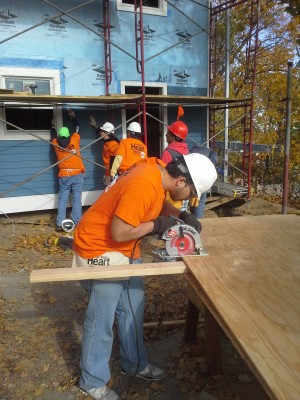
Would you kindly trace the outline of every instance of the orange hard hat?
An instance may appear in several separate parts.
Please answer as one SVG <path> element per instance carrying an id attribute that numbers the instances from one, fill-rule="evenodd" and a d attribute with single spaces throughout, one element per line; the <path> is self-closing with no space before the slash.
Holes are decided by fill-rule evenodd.
<path id="1" fill-rule="evenodd" d="M 186 139 L 188 132 L 188 128 L 186 124 L 181 121 L 175 121 L 169 126 L 167 126 L 168 130 L 176 136 L 180 138 L 181 139 Z"/>

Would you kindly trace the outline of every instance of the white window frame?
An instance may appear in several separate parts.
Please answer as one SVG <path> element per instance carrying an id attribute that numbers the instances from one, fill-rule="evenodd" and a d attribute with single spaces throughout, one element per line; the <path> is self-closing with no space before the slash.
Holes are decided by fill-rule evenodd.
<path id="1" fill-rule="evenodd" d="M 0 67 L 0 88 L 5 89 L 5 78 L 20 78 L 28 80 L 37 79 L 45 79 L 50 81 L 50 95 L 61 95 L 60 84 L 60 73 L 58 70 L 44 69 L 28 68 L 6 67 Z M 0 140 L 40 140 L 19 130 L 6 130 L 6 123 L 0 121 Z M 0 110 L 0 118 L 5 121 L 5 104 L 14 105 L 21 105 L 30 108 L 33 104 L 29 102 L 19 102 L 2 102 Z M 54 117 L 58 126 L 62 126 L 62 112 L 61 107 L 54 107 L 49 104 L 49 109 L 53 109 Z M 51 125 L 48 130 L 36 130 L 28 131 L 45 139 L 50 140 L 50 133 Z M 42 107 L 42 103 L 35 104 L 35 108 L 40 104 Z M 43 110 L 45 105 L 43 102 Z"/>
<path id="2" fill-rule="evenodd" d="M 166 128 L 168 120 L 167 115 L 167 107 L 163 107 L 165 106 L 163 105 L 160 106 L 161 112 L 161 119 L 164 125 L 164 128 L 162 134 L 160 146 L 160 153 L 167 145 L 166 136 L 167 128 Z M 160 88 L 161 95 L 167 95 L 167 83 L 153 82 L 145 82 L 145 87 L 153 87 Z M 142 87 L 142 83 L 138 81 L 121 81 L 121 94 L 125 94 L 125 91 L 127 86 L 131 86 Z M 122 137 L 125 138 L 127 137 L 126 132 L 127 125 L 126 120 L 126 109 L 124 110 L 123 108 L 122 113 Z"/>
<path id="3" fill-rule="evenodd" d="M 162 0 L 159 0 L 159 7 L 157 8 L 153 7 L 143 6 L 143 14 L 148 14 L 162 16 L 167 16 L 167 5 L 166 1 Z M 134 12 L 134 5 L 129 4 L 125 4 L 122 0 L 117 0 L 116 2 L 117 10 L 120 11 Z"/>

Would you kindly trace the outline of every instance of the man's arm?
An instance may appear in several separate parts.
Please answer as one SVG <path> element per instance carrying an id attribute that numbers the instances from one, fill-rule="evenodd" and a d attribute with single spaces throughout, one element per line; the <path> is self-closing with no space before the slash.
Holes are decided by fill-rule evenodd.
<path id="1" fill-rule="evenodd" d="M 173 206 L 169 201 L 165 201 L 165 202 L 162 209 L 160 213 L 161 216 L 165 216 L 170 217 L 168 216 L 173 216 L 177 218 L 178 218 L 182 211 L 179 209 Z"/>
<path id="2" fill-rule="evenodd" d="M 57 131 L 55 125 L 55 121 L 54 117 L 51 121 L 51 128 L 50 133 L 51 141 L 55 138 L 57 138 Z"/>
<path id="3" fill-rule="evenodd" d="M 67 113 L 73 125 L 73 127 L 74 131 L 78 133 L 79 131 L 79 127 L 78 122 L 76 118 L 75 113 L 71 108 L 68 108 L 67 111 Z"/>
<path id="4" fill-rule="evenodd" d="M 116 175 L 124 157 L 118 154 L 117 154 L 114 159 L 114 161 L 110 171 L 110 175 L 112 178 Z"/>
<path id="5" fill-rule="evenodd" d="M 127 223 L 123 220 L 116 216 L 114 216 L 112 222 L 111 227 L 111 231 L 112 239 L 117 242 L 123 242 L 131 240 L 138 239 L 148 234 L 152 233 L 154 226 L 154 222 L 152 221 L 141 223 L 137 228 Z"/>

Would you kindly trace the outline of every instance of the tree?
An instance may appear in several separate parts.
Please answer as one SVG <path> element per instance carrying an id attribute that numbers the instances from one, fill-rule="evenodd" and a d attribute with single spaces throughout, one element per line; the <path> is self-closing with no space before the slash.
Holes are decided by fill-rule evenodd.
<path id="1" fill-rule="evenodd" d="M 297 170 L 299 174 L 300 159 L 299 144 L 300 108 L 300 44 L 299 40 L 300 32 L 299 16 L 297 12 L 293 17 L 285 11 L 284 0 L 270 0 L 261 2 L 259 24 L 259 31 L 256 64 L 256 74 L 254 95 L 253 142 L 263 144 L 274 144 L 284 145 L 285 124 L 286 110 L 287 61 L 294 61 L 292 99 L 292 130 L 290 160 L 291 177 L 295 175 Z M 245 74 L 247 62 L 246 57 L 246 47 L 249 42 L 250 21 L 249 6 L 250 0 L 231 9 L 230 72 L 230 98 L 247 98 L 251 93 L 250 82 Z M 218 48 L 216 64 L 217 68 L 217 77 L 214 96 L 224 96 L 225 24 L 225 11 L 218 16 L 217 43 Z M 282 182 L 283 158 L 282 153 L 273 153 L 268 171 L 264 170 L 266 178 Z M 240 123 L 229 131 L 229 140 L 236 140 L 243 141 L 243 127 Z M 243 109 L 231 109 L 230 114 L 230 124 L 243 115 Z M 224 118 L 221 111 L 216 119 L 219 125 L 219 131 L 223 130 Z M 298 2 L 295 2 L 295 10 L 299 9 Z M 266 158 L 267 154 L 261 155 L 262 159 Z M 293 0 L 289 0 L 289 4 L 294 4 Z"/>
<path id="2" fill-rule="evenodd" d="M 296 16 L 300 16 L 300 4 L 298 0 L 279 0 L 280 3 L 284 5 L 286 5 L 285 10 L 287 12 L 293 16 L 296 17 Z"/>

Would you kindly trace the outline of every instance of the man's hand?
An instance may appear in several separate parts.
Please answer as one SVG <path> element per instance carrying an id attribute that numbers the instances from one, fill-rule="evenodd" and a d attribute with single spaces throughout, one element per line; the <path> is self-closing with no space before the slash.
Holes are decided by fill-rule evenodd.
<path id="1" fill-rule="evenodd" d="M 104 185 L 108 186 L 108 184 L 109 186 L 112 180 L 110 176 L 106 176 L 106 174 L 103 178 L 103 181 Z"/>
<path id="2" fill-rule="evenodd" d="M 158 234 L 162 234 L 168 229 L 172 226 L 174 226 L 176 223 L 173 218 L 171 218 L 164 216 L 160 216 L 153 220 L 154 226 L 152 233 Z"/>
<path id="3" fill-rule="evenodd" d="M 189 213 L 185 211 L 183 211 L 179 214 L 178 218 L 184 221 L 185 223 L 186 224 L 191 226 L 196 229 L 198 233 L 200 233 L 202 228 L 201 224 L 194 216 Z"/>
<path id="4" fill-rule="evenodd" d="M 89 118 L 88 122 L 92 127 L 97 128 L 96 120 L 94 116 L 92 115 L 90 115 Z"/>
<path id="5" fill-rule="evenodd" d="M 67 113 L 70 119 L 74 119 L 75 117 L 75 112 L 70 108 L 68 108 L 67 111 Z"/>

